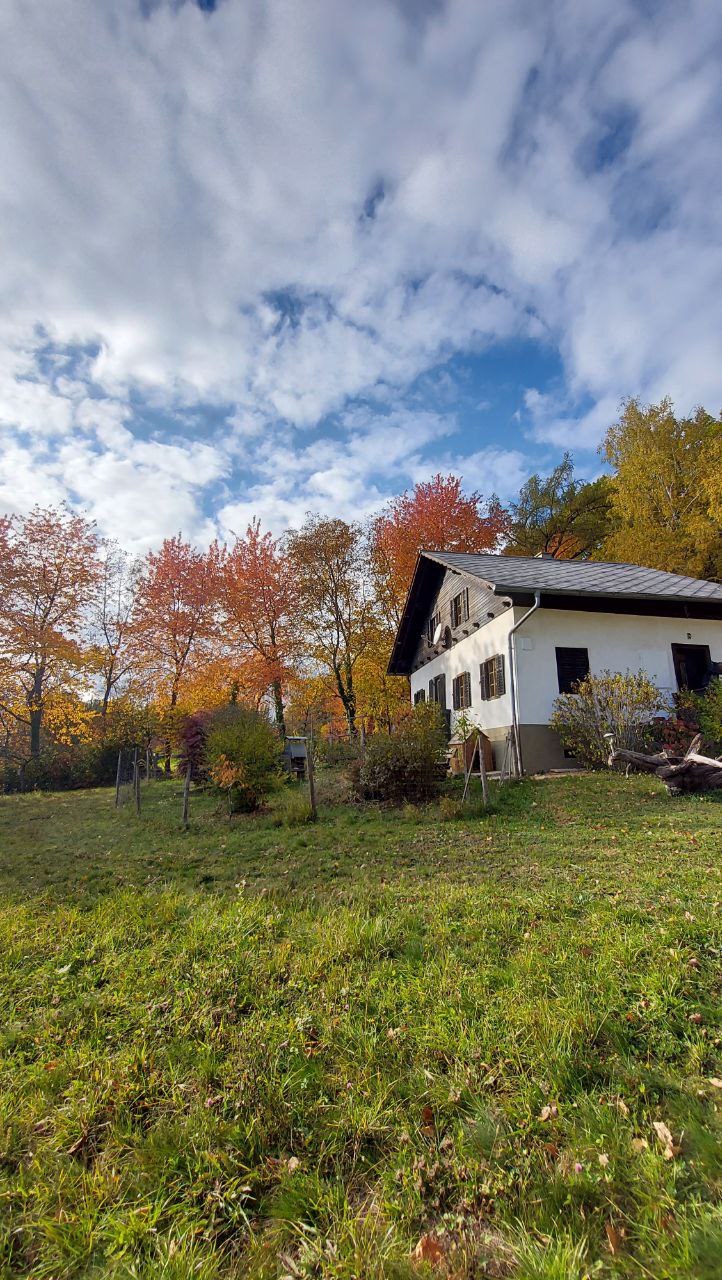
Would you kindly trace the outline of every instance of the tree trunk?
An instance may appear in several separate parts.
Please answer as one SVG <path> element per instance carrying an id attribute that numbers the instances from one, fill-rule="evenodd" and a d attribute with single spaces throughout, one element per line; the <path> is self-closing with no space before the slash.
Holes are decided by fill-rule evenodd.
<path id="1" fill-rule="evenodd" d="M 272 682 L 272 689 L 274 705 L 276 725 L 280 736 L 285 740 L 286 734 L 286 729 L 281 681 L 277 679 Z"/>
<path id="2" fill-rule="evenodd" d="M 171 746 L 170 737 L 166 737 L 164 744 L 165 762 L 165 772 L 168 777 L 171 773 Z M 177 704 L 177 689 L 173 689 L 170 702 L 170 710 L 171 716 Z"/>
<path id="3" fill-rule="evenodd" d="M 31 758 L 38 759 L 40 755 L 41 744 L 42 698 L 44 670 L 40 665 L 35 671 L 31 693 L 28 698 L 30 726 L 30 748 Z"/>
<path id="4" fill-rule="evenodd" d="M 350 736 L 353 741 L 357 737 L 356 718 L 356 700 L 352 680 L 352 672 L 348 661 L 345 665 L 346 682 L 345 684 L 340 666 L 334 665 L 334 673 L 336 680 L 337 690 L 345 712 Z"/>

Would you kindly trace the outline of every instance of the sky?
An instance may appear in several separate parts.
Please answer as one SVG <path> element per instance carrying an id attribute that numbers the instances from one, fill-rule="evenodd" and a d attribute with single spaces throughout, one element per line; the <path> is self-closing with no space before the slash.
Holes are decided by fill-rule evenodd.
<path id="1" fill-rule="evenodd" d="M 140 552 L 179 530 L 198 543 L 243 532 L 252 516 L 278 534 L 312 510 L 361 520 L 392 495 L 439 470 L 463 475 L 465 487 L 509 499 L 532 471 L 549 469 L 568 448 L 582 477 L 599 474 L 599 443 L 626 397 L 673 398 L 679 411 L 722 408 L 722 6 L 710 0 L 167 0 L 2 0 L 0 21 L 0 512 L 66 501 L 98 522 L 101 532 Z"/>

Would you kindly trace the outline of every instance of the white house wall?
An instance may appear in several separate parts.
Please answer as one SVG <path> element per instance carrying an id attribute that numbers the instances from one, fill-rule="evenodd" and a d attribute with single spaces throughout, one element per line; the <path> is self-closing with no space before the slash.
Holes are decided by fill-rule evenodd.
<path id="1" fill-rule="evenodd" d="M 516 634 L 517 672 L 520 723 L 540 725 L 548 723 L 558 691 L 557 667 L 555 650 L 557 646 L 583 647 L 588 650 L 591 673 L 596 674 L 605 669 L 616 672 L 645 670 L 658 687 L 671 691 L 677 688 L 671 649 L 672 643 L 708 645 L 712 661 L 722 662 L 722 622 L 542 608 L 528 619 Z"/>
<path id="2" fill-rule="evenodd" d="M 447 707 L 452 710 L 452 729 L 456 718 L 452 705 L 452 682 L 456 676 L 468 671 L 471 676 L 471 692 L 472 702 L 466 713 L 482 729 L 507 728 L 512 722 L 508 667 L 508 635 L 516 614 L 517 619 L 523 615 L 525 609 L 508 609 L 505 613 L 462 639 L 410 675 L 412 699 L 418 690 L 423 689 L 427 698 L 429 681 L 438 674 L 445 674 Z M 482 701 L 480 687 L 480 663 L 500 653 L 505 656 L 506 693 L 500 697 Z"/>

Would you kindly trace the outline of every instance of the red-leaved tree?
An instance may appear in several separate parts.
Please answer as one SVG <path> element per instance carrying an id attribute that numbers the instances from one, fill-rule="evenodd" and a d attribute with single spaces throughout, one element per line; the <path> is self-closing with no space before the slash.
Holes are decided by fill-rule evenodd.
<path id="1" fill-rule="evenodd" d="M 292 608 L 294 600 L 293 576 L 286 548 L 281 539 L 274 539 L 270 532 L 261 533 L 260 521 L 255 520 L 248 526 L 245 537 L 238 537 L 223 561 L 222 592 L 223 608 L 231 640 L 235 636 L 255 657 L 263 692 L 270 689 L 273 699 L 276 723 L 279 733 L 285 736 L 284 690 L 293 650 Z"/>
<path id="2" fill-rule="evenodd" d="M 133 630 L 144 678 L 151 688 L 153 700 L 163 708 L 171 720 L 178 704 L 185 676 L 213 659 L 218 633 L 219 597 L 222 552 L 214 542 L 207 552 L 196 549 L 178 535 L 164 541 L 159 552 L 149 552 L 145 559 L 137 591 L 133 619 Z M 166 771 L 170 772 L 170 739 L 166 743 Z"/>
<path id="3" fill-rule="evenodd" d="M 463 493 L 461 477 L 437 473 L 429 481 L 417 483 L 414 488 L 389 501 L 373 522 L 371 529 L 371 559 L 378 601 L 388 627 L 395 629 L 399 622 L 419 551 L 423 549 L 458 552 L 494 552 L 508 524 L 508 516 L 495 496 L 486 502 L 478 492 Z"/>

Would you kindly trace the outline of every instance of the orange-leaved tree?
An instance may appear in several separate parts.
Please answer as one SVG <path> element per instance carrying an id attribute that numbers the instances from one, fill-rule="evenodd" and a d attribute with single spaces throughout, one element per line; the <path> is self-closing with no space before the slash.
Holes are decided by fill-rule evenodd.
<path id="1" fill-rule="evenodd" d="M 30 755 L 35 758 L 40 755 L 43 718 L 50 695 L 59 696 L 69 683 L 74 683 L 87 664 L 86 629 L 88 607 L 98 587 L 100 572 L 97 536 L 94 525 L 65 505 L 58 508 L 35 508 L 25 516 L 4 517 L 0 523 L 0 687 L 5 723 L 10 718 L 29 731 Z"/>
<path id="2" fill-rule="evenodd" d="M 158 552 L 149 551 L 143 564 L 137 591 L 133 616 L 133 628 L 142 678 L 151 699 L 165 712 L 168 730 L 166 738 L 166 771 L 170 772 L 170 732 L 185 678 L 213 660 L 218 637 L 220 575 L 223 554 L 215 542 L 206 552 L 195 548 L 179 534 L 164 541 Z"/>
<path id="3" fill-rule="evenodd" d="M 398 626 L 419 551 L 423 549 L 458 552 L 490 552 L 495 550 L 509 521 L 506 513 L 494 495 L 486 502 L 479 492 L 463 493 L 461 477 L 437 473 L 429 481 L 417 483 L 411 492 L 407 491 L 389 501 L 372 523 L 370 538 L 372 562 L 378 602 L 388 627 L 395 630 Z"/>
<path id="4" fill-rule="evenodd" d="M 354 685 L 354 668 L 370 642 L 374 618 L 374 610 L 368 580 L 365 540 L 360 526 L 337 519 L 309 515 L 300 530 L 290 532 L 288 543 L 290 560 L 294 577 L 300 633 L 303 639 L 305 657 L 313 664 L 329 672 L 343 707 L 350 736 L 356 737 L 356 695 Z"/>
<path id="5" fill-rule="evenodd" d="M 274 539 L 270 532 L 261 533 L 260 521 L 255 520 L 248 526 L 245 537 L 238 537 L 224 559 L 222 576 L 224 613 L 229 627 L 229 639 L 235 638 L 255 656 L 257 670 L 265 691 L 270 689 L 273 699 L 276 725 L 280 734 L 285 736 L 284 691 L 294 646 L 293 607 L 295 598 L 293 573 L 287 549 L 281 539 Z"/>

